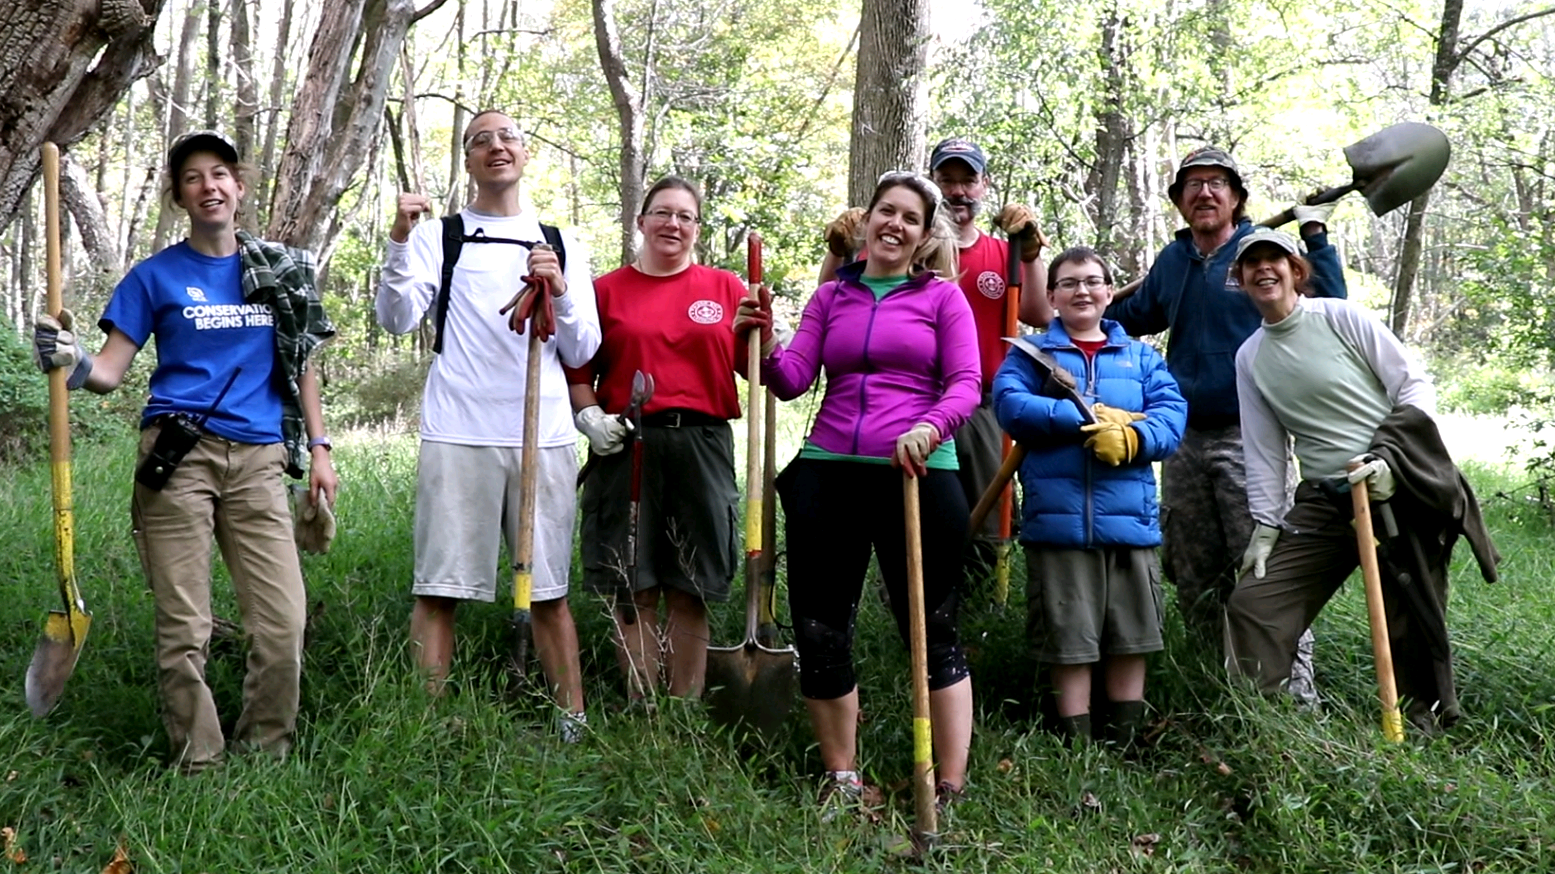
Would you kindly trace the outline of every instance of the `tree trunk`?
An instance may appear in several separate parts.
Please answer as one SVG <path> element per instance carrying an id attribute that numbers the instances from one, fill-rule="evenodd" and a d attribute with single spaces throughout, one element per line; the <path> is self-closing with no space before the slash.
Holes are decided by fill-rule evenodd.
<path id="1" fill-rule="evenodd" d="M 237 104 L 233 125 L 233 134 L 238 153 L 246 162 L 255 160 L 256 130 L 255 116 L 258 110 L 257 85 L 254 72 L 250 18 L 250 0 L 232 0 L 232 64 L 235 75 Z M 260 225 L 257 212 L 261 194 L 257 180 L 244 197 L 239 217 L 242 228 L 256 234 Z M 284 52 L 284 45 L 279 43 L 274 47 L 278 54 Z"/>
<path id="2" fill-rule="evenodd" d="M 294 0 L 285 0 L 282 10 L 274 56 L 272 62 L 264 141 L 259 165 L 261 177 L 256 187 L 261 189 L 259 201 L 269 207 L 273 206 L 271 186 L 275 168 L 275 145 L 282 115 L 281 106 L 286 97 L 287 59 L 294 4 Z"/>
<path id="3" fill-rule="evenodd" d="M 188 113 L 194 45 L 200 23 L 200 19 L 197 8 L 190 6 L 182 26 L 171 97 L 168 103 L 163 145 L 170 145 L 173 139 L 185 132 L 188 126 Z M 158 219 L 153 235 L 150 251 L 154 253 L 164 248 L 177 222 L 177 209 L 162 208 L 158 212 Z"/>
<path id="4" fill-rule="evenodd" d="M 217 129 L 219 125 L 219 114 L 218 109 L 220 97 L 221 69 L 220 33 L 221 15 L 220 0 L 206 0 L 206 69 L 204 119 L 203 128 L 208 129 Z"/>
<path id="5" fill-rule="evenodd" d="M 928 0 L 863 0 L 853 106 L 849 169 L 849 204 L 867 205 L 880 174 L 899 169 L 917 170 L 925 165 L 925 133 L 928 79 L 925 74 L 928 39 Z"/>
<path id="6" fill-rule="evenodd" d="M 1096 250 L 1105 260 L 1113 261 L 1118 213 L 1118 194 L 1120 175 L 1130 137 L 1128 120 L 1121 109 L 1128 59 L 1123 43 L 1125 22 L 1114 5 L 1102 22 L 1102 39 L 1097 51 L 1106 86 L 1095 108 L 1095 158 L 1085 185 L 1093 207 Z"/>
<path id="7" fill-rule="evenodd" d="M 41 167 L 41 145 L 47 141 L 65 144 L 74 142 L 109 113 L 132 82 L 146 75 L 155 64 L 154 23 L 165 0 L 56 0 L 46 3 L 11 3 L 0 23 L 0 231 L 9 224 Z"/>
<path id="8" fill-rule="evenodd" d="M 277 172 L 274 205 L 266 235 L 271 239 L 314 250 L 329 249 L 334 226 L 331 220 L 341 197 L 380 128 L 387 90 L 397 57 L 416 11 L 410 0 L 372 0 L 382 5 L 369 11 L 356 4 L 340 3 L 326 5 L 309 51 L 308 70 L 293 106 L 287 134 L 287 147 Z M 360 38 L 361 58 L 355 80 L 348 80 L 352 45 Z M 365 22 L 377 25 L 364 32 Z"/>
<path id="9" fill-rule="evenodd" d="M 74 220 L 92 267 L 101 273 L 116 273 L 120 270 L 121 259 L 116 240 L 110 229 L 101 203 L 86 170 L 67 152 L 62 156 L 60 185 L 62 202 Z"/>
<path id="10" fill-rule="evenodd" d="M 626 67 L 616 20 L 614 0 L 592 0 L 595 40 L 603 71 L 609 85 L 617 113 L 620 137 L 619 174 L 621 241 L 621 264 L 632 261 L 635 235 L 635 219 L 645 192 L 646 158 L 644 150 L 645 128 L 645 113 L 641 95 L 631 82 Z"/>

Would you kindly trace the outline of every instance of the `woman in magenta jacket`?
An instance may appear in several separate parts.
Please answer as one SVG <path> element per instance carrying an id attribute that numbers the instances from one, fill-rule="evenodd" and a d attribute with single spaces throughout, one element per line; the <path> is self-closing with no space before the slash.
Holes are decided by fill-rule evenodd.
<path id="1" fill-rule="evenodd" d="M 878 561 L 901 636 L 907 639 L 906 552 L 901 470 L 920 480 L 930 693 L 939 793 L 944 801 L 962 792 L 971 735 L 972 693 L 967 663 L 956 634 L 957 590 L 969 510 L 957 478 L 953 434 L 979 403 L 981 380 L 972 311 L 954 280 L 955 239 L 940 211 L 940 192 L 926 177 L 895 172 L 880 179 L 866 217 L 867 260 L 839 268 L 836 280 L 821 285 L 806 306 L 797 333 L 785 347 L 770 334 L 770 301 L 746 299 L 734 329 L 763 328 L 763 376 L 780 399 L 792 399 L 807 391 L 824 367 L 827 391 L 804 447 L 778 480 L 786 520 L 789 597 L 799 649 L 801 685 L 826 771 L 821 797 L 830 812 L 858 800 L 862 788 L 855 759 L 858 695 L 851 655 L 855 618 L 872 550 Z"/>

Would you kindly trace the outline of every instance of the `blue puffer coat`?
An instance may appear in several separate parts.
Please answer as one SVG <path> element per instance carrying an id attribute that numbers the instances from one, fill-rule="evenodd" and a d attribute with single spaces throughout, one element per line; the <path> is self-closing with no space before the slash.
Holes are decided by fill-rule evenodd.
<path id="1" fill-rule="evenodd" d="M 1186 425 L 1187 405 L 1161 356 L 1152 347 L 1128 337 L 1118 323 L 1104 318 L 1101 324 L 1108 341 L 1089 364 L 1056 318 L 1045 334 L 1029 338 L 1073 374 L 1086 401 L 1146 414 L 1147 418 L 1133 425 L 1140 437 L 1136 460 L 1115 468 L 1100 461 L 1084 447 L 1081 415 L 1071 402 L 1037 395 L 1043 383 L 1035 363 L 1020 349 L 1012 349 L 994 378 L 994 404 L 998 422 L 1013 438 L 1029 449 L 1020 471 L 1024 497 L 1019 539 L 1024 543 L 1062 548 L 1153 547 L 1161 543 L 1156 485 L 1150 462 L 1163 460 L 1178 448 Z"/>

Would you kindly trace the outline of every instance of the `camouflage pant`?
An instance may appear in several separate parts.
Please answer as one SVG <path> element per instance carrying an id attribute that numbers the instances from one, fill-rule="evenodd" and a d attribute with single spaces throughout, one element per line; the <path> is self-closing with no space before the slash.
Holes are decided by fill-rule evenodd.
<path id="1" fill-rule="evenodd" d="M 1187 429 L 1179 450 L 1162 464 L 1162 567 L 1167 578 L 1176 587 L 1179 606 L 1190 636 L 1206 642 L 1223 638 L 1225 604 L 1236 584 L 1236 572 L 1255 525 L 1248 510 L 1245 466 L 1239 425 L 1213 429 Z M 1312 665 L 1313 639 L 1309 628 L 1301 637 L 1288 688 L 1295 699 L 1310 704 L 1317 704 Z"/>

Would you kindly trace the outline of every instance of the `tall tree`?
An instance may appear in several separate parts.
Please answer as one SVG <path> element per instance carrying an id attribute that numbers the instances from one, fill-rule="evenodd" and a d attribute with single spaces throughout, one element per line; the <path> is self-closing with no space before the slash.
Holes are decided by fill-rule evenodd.
<path id="1" fill-rule="evenodd" d="M 863 0 L 853 104 L 848 191 L 850 204 L 867 204 L 880 174 L 895 169 L 915 169 L 924 166 L 928 94 L 927 61 L 929 10 L 928 0 Z"/>
<path id="2" fill-rule="evenodd" d="M 602 69 L 610 89 L 617 115 L 620 138 L 619 154 L 620 190 L 621 257 L 623 263 L 631 260 L 634 240 L 635 218 L 645 192 L 646 167 L 644 94 L 632 84 L 627 69 L 615 9 L 615 0 L 592 0 L 595 41 Z M 645 89 L 650 80 L 651 72 L 644 71 Z M 651 67 L 651 56 L 645 65 Z M 651 55 L 651 43 L 647 51 Z"/>
<path id="3" fill-rule="evenodd" d="M 14 3 L 0 19 L 0 230 L 9 225 L 41 165 L 40 151 L 43 142 L 72 143 L 103 119 L 129 85 L 155 67 L 154 24 L 165 0 L 56 0 L 46 3 Z"/>

